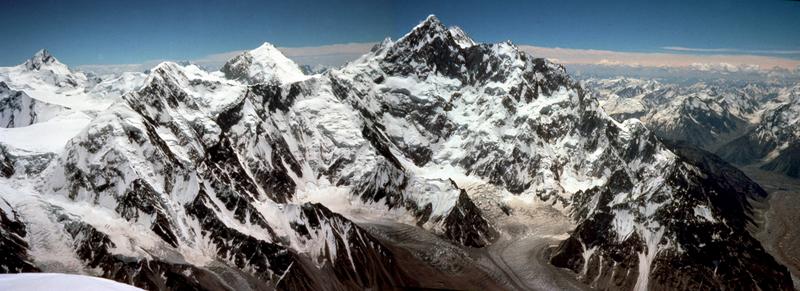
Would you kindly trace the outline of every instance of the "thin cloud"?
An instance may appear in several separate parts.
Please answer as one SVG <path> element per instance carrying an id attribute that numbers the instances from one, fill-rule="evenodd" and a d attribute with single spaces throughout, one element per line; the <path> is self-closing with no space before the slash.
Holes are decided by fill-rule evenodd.
<path id="1" fill-rule="evenodd" d="M 735 53 L 758 54 L 778 54 L 789 55 L 800 54 L 800 50 L 747 50 L 728 48 L 695 48 L 676 46 L 666 46 L 661 49 L 672 51 L 691 52 L 716 53 Z"/>
<path id="2" fill-rule="evenodd" d="M 754 52 L 747 53 L 726 48 L 702 49 L 679 47 L 664 47 L 665 50 L 676 51 L 676 53 L 662 52 L 643 53 L 639 52 L 625 52 L 605 50 L 560 48 L 556 47 L 543 47 L 528 45 L 517 45 L 521 49 L 536 57 L 541 57 L 553 60 L 563 64 L 614 66 L 677 68 L 725 68 L 732 70 L 772 69 L 776 67 L 785 69 L 794 70 L 800 67 L 800 60 L 790 59 L 777 56 L 758 55 Z M 352 43 L 302 47 L 277 47 L 285 55 L 299 64 L 312 66 L 321 65 L 331 67 L 340 66 L 361 56 L 369 51 L 377 43 Z M 246 50 L 236 50 L 227 52 L 212 54 L 189 61 L 213 70 L 218 69 L 227 61 Z M 117 72 L 134 70 L 143 71 L 156 65 L 159 61 L 154 60 L 138 64 L 108 65 L 85 65 L 78 68 L 90 71 L 110 71 Z M 776 54 L 788 54 L 796 51 L 770 51 Z"/>
<path id="3" fill-rule="evenodd" d="M 751 68 L 755 66 L 764 69 L 768 69 L 776 67 L 787 69 L 794 69 L 800 66 L 800 60 L 789 59 L 780 57 L 748 54 L 733 54 L 729 53 L 701 54 L 673 53 L 656 52 L 652 53 L 626 52 L 603 50 L 581 49 L 554 48 L 525 45 L 519 45 L 521 49 L 535 56 L 551 59 L 558 59 L 560 63 L 567 64 L 619 65 L 654 67 L 673 67 L 680 68 L 695 67 L 699 64 L 723 64 L 730 66 L 746 67 Z"/>

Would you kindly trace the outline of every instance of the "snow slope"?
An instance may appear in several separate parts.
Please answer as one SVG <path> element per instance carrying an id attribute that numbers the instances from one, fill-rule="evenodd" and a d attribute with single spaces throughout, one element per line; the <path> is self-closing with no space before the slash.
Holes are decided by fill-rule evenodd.
<path id="1" fill-rule="evenodd" d="M 33 57 L 22 64 L 12 67 L 0 67 L 0 81 L 5 82 L 11 89 L 24 92 L 37 100 L 78 110 L 98 111 L 107 108 L 129 89 L 134 88 L 143 81 L 141 73 L 127 73 L 118 77 L 114 77 L 109 80 L 100 79 L 82 72 L 72 70 L 64 64 L 60 62 L 46 50 L 40 50 Z"/>
<path id="2" fill-rule="evenodd" d="M 138 291 L 142 289 L 103 278 L 66 274 L 44 273 L 27 273 L 23 274 L 0 274 L 0 289 L 10 291 L 40 291 L 75 290 L 98 291 Z"/>

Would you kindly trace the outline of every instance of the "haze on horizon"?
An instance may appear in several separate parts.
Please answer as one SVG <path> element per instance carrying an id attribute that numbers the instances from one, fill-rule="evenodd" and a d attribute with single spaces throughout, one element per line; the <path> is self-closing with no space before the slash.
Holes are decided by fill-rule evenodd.
<path id="1" fill-rule="evenodd" d="M 638 1 L 616 1 L 612 3 L 587 3 L 575 1 L 512 1 L 501 3 L 474 1 L 329 1 L 325 2 L 299 1 L 274 2 L 248 1 L 225 2 L 217 1 L 124 2 L 110 1 L 4 1 L 0 5 L 0 32 L 8 41 L 0 43 L 0 67 L 20 64 L 38 49 L 47 48 L 63 62 L 72 66 L 118 65 L 123 64 L 146 66 L 164 60 L 188 60 L 215 65 L 240 52 L 270 41 L 299 63 L 333 65 L 355 58 L 385 37 L 398 38 L 429 14 L 434 14 L 446 24 L 462 27 L 471 37 L 480 42 L 497 42 L 509 40 L 535 55 L 551 58 L 566 64 L 587 64 L 682 67 L 696 65 L 722 65 L 794 69 L 800 67 L 800 39 L 796 36 L 800 21 L 800 1 L 709 1 L 686 3 Z"/>

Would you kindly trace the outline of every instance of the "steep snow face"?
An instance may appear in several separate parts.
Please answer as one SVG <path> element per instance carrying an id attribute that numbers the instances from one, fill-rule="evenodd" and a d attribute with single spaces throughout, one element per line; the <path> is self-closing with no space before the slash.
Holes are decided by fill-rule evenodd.
<path id="1" fill-rule="evenodd" d="M 89 123 L 92 117 L 81 112 L 69 111 L 43 122 L 39 122 L 25 127 L 5 128 L 0 128 L 0 145 L 4 145 L 12 148 L 34 153 L 61 153 L 68 141 L 70 139 L 80 133 Z M 41 138 L 44 136 L 48 137 L 45 139 Z"/>
<path id="2" fill-rule="evenodd" d="M 283 55 L 279 50 L 269 43 L 264 43 L 260 47 L 243 53 L 227 62 L 221 70 L 228 78 L 242 81 L 250 84 L 265 83 L 286 84 L 304 80 L 306 77 L 298 65 L 293 62 Z"/>
<path id="3" fill-rule="evenodd" d="M 556 254 L 553 262 L 562 267 L 572 267 L 576 261 L 582 262 L 576 273 L 584 268 L 609 276 L 585 277 L 587 283 L 603 286 L 653 288 L 657 286 L 681 286 L 680 279 L 662 277 L 664 270 L 654 267 L 658 261 L 686 261 L 704 272 L 714 272 L 713 268 L 704 267 L 714 259 L 694 259 L 679 250 L 695 250 L 716 239 L 706 236 L 701 242 L 684 239 L 689 233 L 671 218 L 673 209 L 679 209 L 693 217 L 693 207 L 724 208 L 721 201 L 696 198 L 716 195 L 704 189 L 707 182 L 705 172 L 685 162 L 668 149 L 638 119 L 619 123 L 607 116 L 596 101 L 567 76 L 563 67 L 525 54 L 509 43 L 476 45 L 465 47 L 458 44 L 451 33 L 434 17 L 430 17 L 396 42 L 387 42 L 345 68 L 330 72 L 338 84 L 334 92 L 357 109 L 367 121 L 380 125 L 375 129 L 390 142 L 389 148 L 411 174 L 420 175 L 430 169 L 455 168 L 460 175 L 477 177 L 517 195 L 533 196 L 562 205 L 571 212 L 578 222 L 578 229 Z M 740 261 L 733 255 L 725 259 L 737 265 L 728 270 L 730 276 L 747 276 L 779 279 L 759 279 L 762 286 L 786 287 L 787 276 L 770 260 L 757 262 L 771 267 L 769 274 L 749 274 L 748 262 Z M 737 233 L 730 241 L 716 242 L 729 247 L 743 240 L 747 246 L 755 243 L 740 223 L 732 227 L 699 217 L 693 220 L 720 228 L 719 237 L 727 230 Z M 729 282 L 718 280 L 702 286 L 725 286 Z M 609 274 L 629 274 L 611 281 Z M 591 261 L 605 261 L 601 268 Z M 695 276 L 682 272 L 677 278 Z M 594 235 L 599 230 L 611 237 Z M 574 244 L 582 247 L 578 251 L 571 249 Z M 611 210 L 627 210 L 614 215 Z"/>
<path id="4" fill-rule="evenodd" d="M 467 48 L 476 45 L 476 43 L 459 27 L 455 26 L 448 28 L 448 31 L 451 35 L 457 44 L 462 48 Z"/>
<path id="5" fill-rule="evenodd" d="M 13 127 L 21 127 L 49 120 L 60 114 L 69 110 L 68 108 L 43 102 L 32 98 L 23 92 L 10 89 L 4 82 L 0 82 L 0 127 L 10 128 Z"/>
<path id="6" fill-rule="evenodd" d="M 524 54 L 511 44 L 476 45 L 465 48 L 455 44 L 454 36 L 433 16 L 396 42 L 385 45 L 354 64 L 331 74 L 342 80 L 344 88 L 355 88 L 346 95 L 351 103 L 379 123 L 391 142 L 417 167 L 457 167 L 465 175 L 476 175 L 496 184 L 505 186 L 513 193 L 524 193 L 567 203 L 572 193 L 605 183 L 605 170 L 602 166 L 588 167 L 584 165 L 603 162 L 610 153 L 609 141 L 605 136 L 588 134 L 595 127 L 604 127 L 613 123 L 597 111 L 597 103 L 583 96 L 583 92 L 569 81 L 562 67 Z M 595 123 L 586 127 L 587 133 L 581 130 L 581 122 Z M 598 116 L 585 116 L 586 110 Z"/>

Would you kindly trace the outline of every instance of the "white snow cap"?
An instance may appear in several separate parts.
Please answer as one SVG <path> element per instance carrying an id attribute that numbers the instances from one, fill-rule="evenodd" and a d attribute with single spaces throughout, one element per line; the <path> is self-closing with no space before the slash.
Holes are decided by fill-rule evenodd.
<path id="1" fill-rule="evenodd" d="M 433 14 L 431 14 L 427 16 L 425 20 L 415 27 L 413 30 L 419 27 L 429 23 L 432 24 L 436 24 L 441 25 L 441 21 Z"/>
<path id="2" fill-rule="evenodd" d="M 257 48 L 248 52 L 252 59 L 252 64 L 250 64 L 250 76 L 255 79 L 264 82 L 275 80 L 282 84 L 290 83 L 306 79 L 306 78 L 299 66 L 288 58 L 270 43 L 266 42 Z"/>

